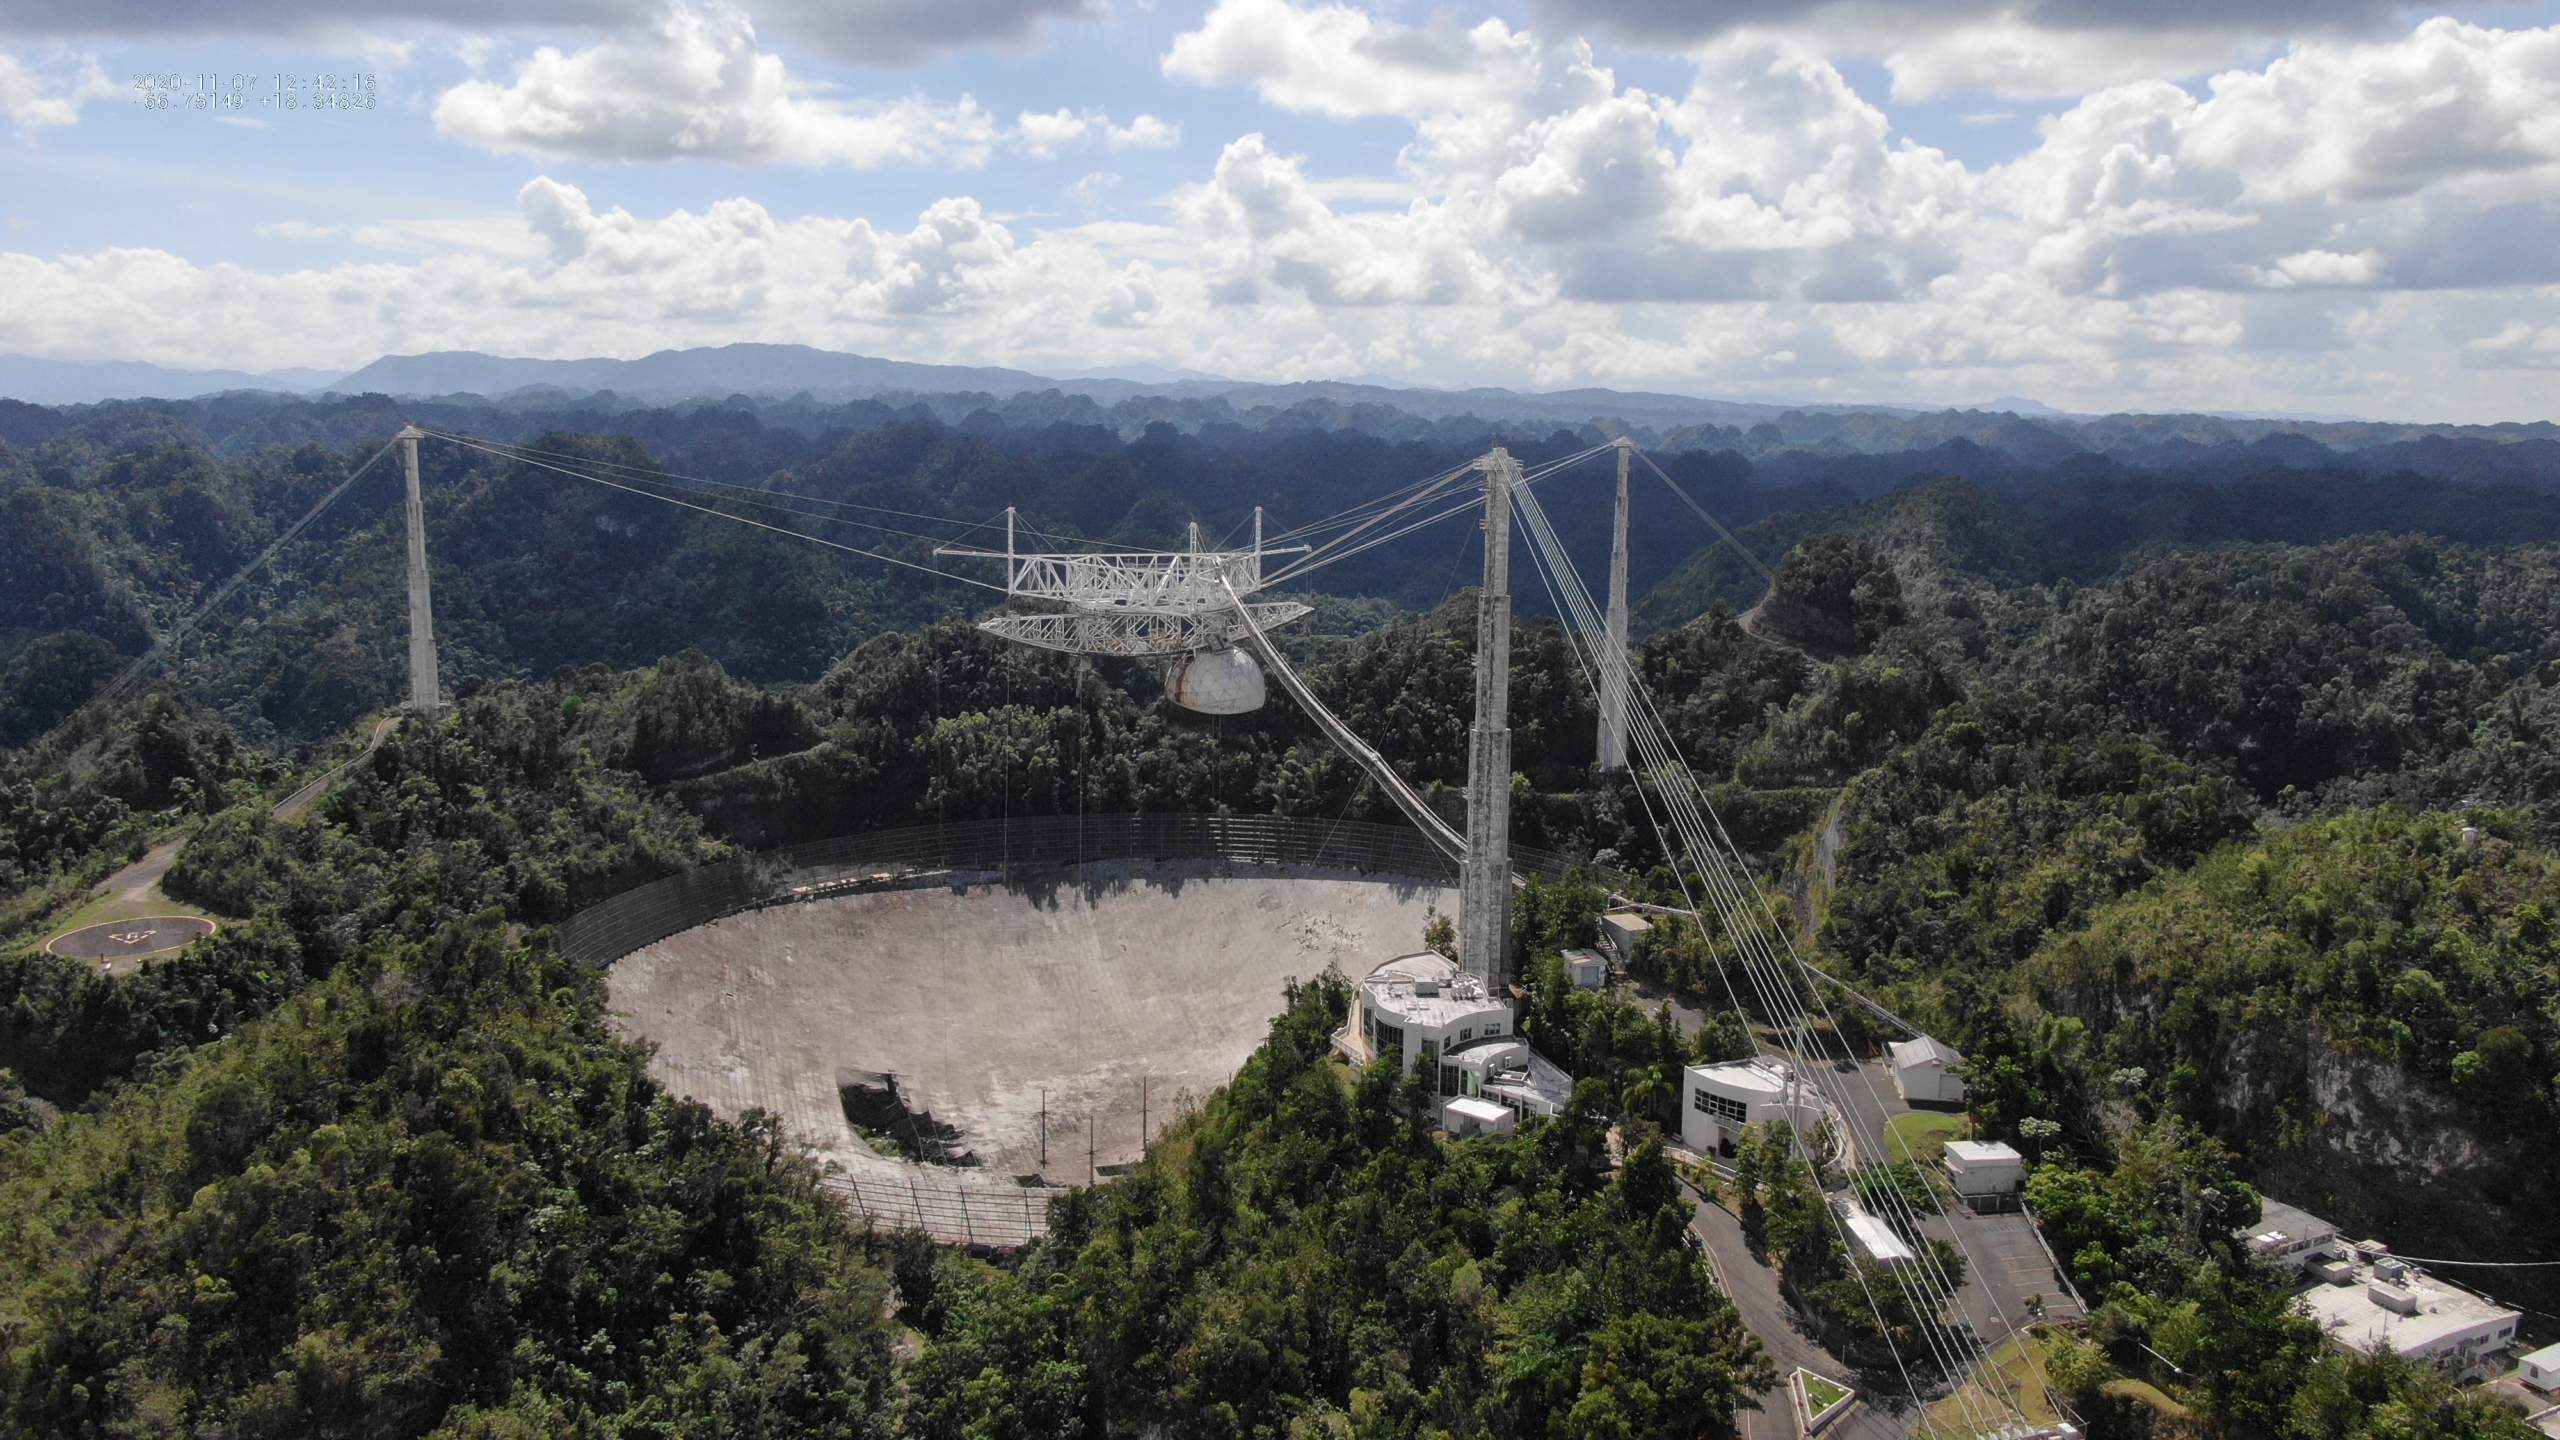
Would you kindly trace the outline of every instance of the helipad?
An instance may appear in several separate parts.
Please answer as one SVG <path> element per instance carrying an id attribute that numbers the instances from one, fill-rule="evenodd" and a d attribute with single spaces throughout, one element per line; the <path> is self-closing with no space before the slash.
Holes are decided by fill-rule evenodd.
<path id="1" fill-rule="evenodd" d="M 68 958 L 108 961 L 145 957 L 173 951 L 213 933 L 217 927 L 213 921 L 193 916 L 166 915 L 105 922 L 86 926 L 55 937 L 44 946 L 48 953 Z"/>

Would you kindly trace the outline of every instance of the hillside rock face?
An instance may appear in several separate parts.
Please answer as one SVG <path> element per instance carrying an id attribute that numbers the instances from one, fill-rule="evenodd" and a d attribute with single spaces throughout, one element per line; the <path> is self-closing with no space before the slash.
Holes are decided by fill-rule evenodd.
<path id="1" fill-rule="evenodd" d="M 2240 1151 L 2245 1172 L 2262 1192 L 2315 1213 L 2356 1237 L 2388 1237 L 2398 1249 L 2418 1256 L 2465 1260 L 2547 1258 L 2560 1239 L 2552 1202 L 2550 1147 L 2543 1141 L 2484 1136 L 2465 1108 L 2391 1062 L 2343 1051 L 2317 1021 L 2240 1035 L 2216 1067 L 2200 1067 L 2218 1116 L 2214 1127 Z M 2560 1300 L 2560 1284 L 2536 1278 L 2549 1272 L 2448 1269 L 2444 1276 L 2503 1301 L 2547 1310 Z"/>

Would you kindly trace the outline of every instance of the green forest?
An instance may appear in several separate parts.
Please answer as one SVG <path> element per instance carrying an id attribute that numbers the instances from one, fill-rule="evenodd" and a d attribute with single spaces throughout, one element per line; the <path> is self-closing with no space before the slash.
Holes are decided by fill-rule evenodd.
<path id="1" fill-rule="evenodd" d="M 554 926 L 634 885 L 773 845 L 935 820 L 1135 811 L 1397 820 L 1394 810 L 1286 699 L 1224 719 L 1170 707 L 1146 669 L 1006 646 L 974 628 L 988 592 L 439 444 L 421 449 L 450 712 L 402 722 L 305 815 L 279 819 L 277 801 L 356 750 L 402 684 L 398 536 L 382 465 L 127 686 L 108 683 L 373 453 L 390 427 L 362 405 L 277 414 L 220 434 L 180 407 L 86 406 L 0 459 L 0 1436 L 1698 1437 L 1733 1434 L 1747 1406 L 1784 1416 L 1778 1370 L 1688 1240 L 1693 1184 L 1662 1152 L 1678 1065 L 1750 1054 L 1764 1022 L 1726 988 L 1727 936 L 1659 925 L 1637 969 L 1708 1021 L 1572 989 L 1557 954 L 1589 940 L 1606 891 L 1582 880 L 1523 889 L 1513 924 L 1525 1032 L 1577 1080 L 1570 1111 L 1508 1137 L 1441 1138 L 1412 1082 L 1329 1054 L 1350 990 L 1338 975 L 1294 986 L 1252 1061 L 1173 1124 L 1130 1175 L 1058 1201 L 1047 1239 L 1017 1252 L 965 1251 L 859 1225 L 771 1116 L 723 1117 L 661 1086 L 606 1016 L 602 976 L 557 955 Z M 1667 521 L 1648 528 L 1633 663 L 1683 753 L 1815 964 L 1965 1053 L 1976 1132 L 2029 1152 L 2031 1200 L 2090 1317 L 2052 1352 L 2052 1385 L 2098 1436 L 2528 1437 L 2517 1414 L 2430 1369 L 2339 1354 L 2236 1238 L 2269 1194 L 2419 1254 L 2480 1261 L 2560 1261 L 2560 758 L 2560 545 L 2540 494 L 2273 470 L 2210 486 L 2159 475 L 1925 478 L 1867 499 L 1698 454 L 1665 462 L 1768 568 Z M 802 518 L 782 527 L 930 565 L 930 543 L 1012 508 L 1041 534 L 1145 546 L 1234 533 L 1262 505 L 1275 533 L 1466 459 L 1451 445 L 1325 432 L 1240 439 L 948 427 L 914 416 L 786 444 L 709 411 L 541 444 L 670 478 L 660 492 L 771 519 L 754 494 L 901 511 L 908 535 Z M 1453 524 L 1326 573 L 1285 643 L 1328 704 L 1426 791 L 1461 783 L 1472 707 L 1473 539 Z M 1595 774 L 1591 691 L 1564 637 L 1524 594 L 1513 645 L 1514 834 L 1669 900 L 1682 882 L 1625 777 Z M 40 950 L 102 878 L 174 841 L 165 893 L 226 923 L 179 956 L 112 978 Z M 1722 1194 L 1808 1307 L 1846 1324 L 1862 1312 L 1811 1178 L 1774 1150 Z M 1546 501 L 1579 554 L 1608 524 L 1598 467 Z M 2507 1305 L 2560 1311 L 2551 1269 L 2465 1272 Z M 1582 449 L 1572 434 L 1510 440 L 1533 462 Z"/>

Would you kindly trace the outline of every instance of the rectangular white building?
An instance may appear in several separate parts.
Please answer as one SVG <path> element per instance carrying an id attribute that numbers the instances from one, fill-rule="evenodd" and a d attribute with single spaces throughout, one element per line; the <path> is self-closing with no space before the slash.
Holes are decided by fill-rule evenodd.
<path id="1" fill-rule="evenodd" d="M 2524 1384 L 2536 1390 L 2548 1393 L 2560 1389 L 2560 1343 L 2534 1351 L 2519 1360 L 2519 1374 Z"/>
<path id="2" fill-rule="evenodd" d="M 2322 1269 L 2345 1271 L 2338 1281 L 2313 1283 L 2299 1293 L 2302 1303 L 2332 1343 L 2361 1354 L 2376 1355 L 2387 1349 L 2411 1360 L 2437 1364 L 2461 1379 L 2483 1378 L 2494 1371 L 2493 1359 L 2512 1345 L 2521 1314 L 2384 1255 L 2367 1263 L 2364 1253 L 2354 1252 Z"/>
<path id="3" fill-rule="evenodd" d="M 1681 1111 L 1681 1144 L 1702 1155 L 1727 1154 L 1746 1126 L 1768 1120 L 1786 1120 L 1805 1134 L 1822 1121 L 1826 1107 L 1817 1089 L 1801 1081 L 1784 1061 L 1766 1057 L 1683 1068 L 1684 1102 Z"/>
<path id="4" fill-rule="evenodd" d="M 1602 916 L 1599 923 L 1600 943 L 1613 953 L 1620 967 L 1631 966 L 1639 938 L 1651 928 L 1651 921 L 1646 916 L 1631 912 L 1614 912 Z"/>
<path id="5" fill-rule="evenodd" d="M 1946 1142 L 1943 1166 L 1953 1190 L 1971 1206 L 1978 1210 L 2009 1207 L 2022 1193 L 2024 1181 L 2024 1157 L 2012 1147 L 2002 1142 L 1955 1140 Z"/>
<path id="6" fill-rule="evenodd" d="M 1600 952 L 1592 949 L 1572 949 L 1562 953 L 1572 983 L 1576 989 L 1598 990 L 1606 987 L 1609 976 L 1609 959 Z"/>
<path id="7" fill-rule="evenodd" d="M 1459 1097 L 1447 1101 L 1442 1110 L 1442 1127 L 1448 1133 L 1461 1136 L 1481 1134 L 1510 1134 L 1517 1129 L 1517 1116 L 1511 1109 L 1487 1099 Z"/>
<path id="8" fill-rule="evenodd" d="M 2248 1233 L 2248 1248 L 2253 1255 L 2269 1264 L 2297 1270 L 2333 1261 L 2342 1251 L 2338 1227 L 2294 1206 L 2271 1199 L 2265 1199 L 2258 1225 Z"/>
<path id="9" fill-rule="evenodd" d="M 1965 1084 L 1960 1071 L 1964 1058 L 1960 1053 L 1931 1037 L 1925 1036 L 1889 1045 L 1888 1050 L 1898 1092 L 1907 1103 L 1961 1103 L 1965 1097 Z"/>

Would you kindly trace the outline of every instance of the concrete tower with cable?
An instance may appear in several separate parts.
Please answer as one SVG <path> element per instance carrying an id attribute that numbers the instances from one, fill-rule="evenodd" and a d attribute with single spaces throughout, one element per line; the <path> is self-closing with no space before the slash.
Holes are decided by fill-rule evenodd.
<path id="1" fill-rule="evenodd" d="M 1616 497 L 1604 651 L 1601 657 L 1598 765 L 1602 772 L 1624 771 L 1628 766 L 1627 751 L 1629 688 L 1627 595 L 1628 590 L 1629 470 L 1633 441 L 1623 436 L 1616 443 Z"/>
<path id="2" fill-rule="evenodd" d="M 1477 463 L 1484 476 L 1483 562 L 1476 635 L 1476 712 L 1470 739 L 1466 851 L 1461 867 L 1459 962 L 1462 971 L 1482 982 L 1489 993 L 1499 993 L 1506 980 L 1511 916 L 1511 894 L 1508 835 L 1512 768 L 1511 732 L 1507 720 L 1512 603 L 1509 578 L 1509 540 L 1513 491 L 1521 482 L 1519 465 L 1504 447 L 1497 447 Z"/>
<path id="3" fill-rule="evenodd" d="M 405 426 L 396 436 L 401 445 L 405 470 L 405 512 L 409 646 L 410 709 L 433 718 L 441 708 L 438 669 L 433 637 L 433 624 L 419 471 L 418 442 L 426 434 L 413 424 Z"/>

